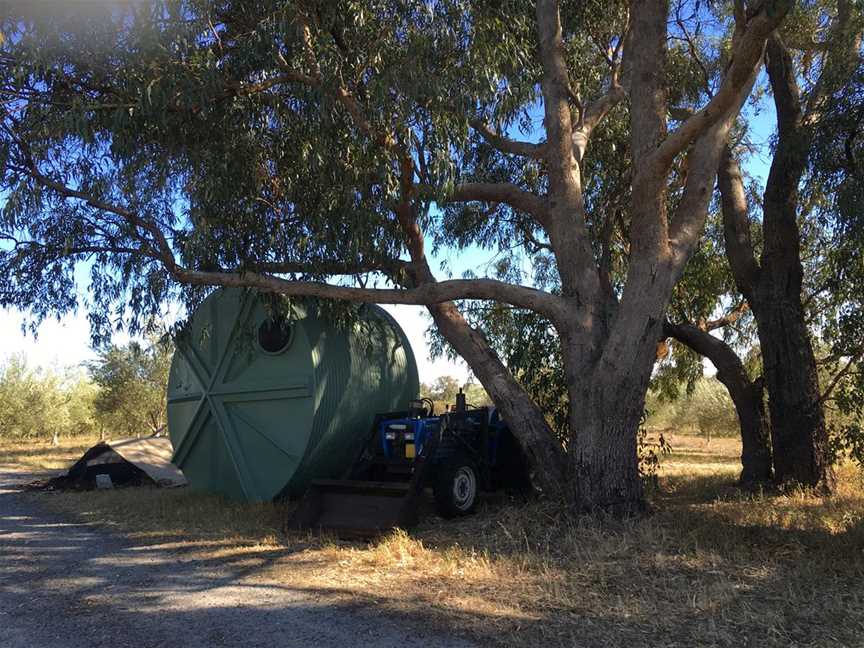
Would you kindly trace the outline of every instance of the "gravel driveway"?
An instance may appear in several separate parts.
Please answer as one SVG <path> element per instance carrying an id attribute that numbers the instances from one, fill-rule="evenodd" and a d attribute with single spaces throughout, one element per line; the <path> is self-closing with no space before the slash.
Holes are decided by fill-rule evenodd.
<path id="1" fill-rule="evenodd" d="M 424 647 L 431 648 L 468 647 L 474 644 L 424 628 L 413 619 L 376 613 L 373 606 L 336 604 L 326 596 L 292 589 L 290 582 L 263 582 L 235 569 L 186 559 L 164 549 L 137 544 L 99 528 L 64 521 L 55 514 L 40 510 L 38 505 L 18 492 L 24 477 L 0 471 L 0 645 L 4 648 L 187 648 L 229 646 L 260 647 Z"/>

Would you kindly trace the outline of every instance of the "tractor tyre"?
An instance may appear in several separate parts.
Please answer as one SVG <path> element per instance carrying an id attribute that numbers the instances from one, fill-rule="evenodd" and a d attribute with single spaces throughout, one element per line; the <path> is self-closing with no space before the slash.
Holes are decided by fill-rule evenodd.
<path id="1" fill-rule="evenodd" d="M 473 459 L 463 452 L 459 452 L 447 458 L 437 469 L 433 489 L 437 511 L 443 518 L 450 518 L 467 515 L 473 512 L 476 507 L 480 476 L 479 471 Z"/>

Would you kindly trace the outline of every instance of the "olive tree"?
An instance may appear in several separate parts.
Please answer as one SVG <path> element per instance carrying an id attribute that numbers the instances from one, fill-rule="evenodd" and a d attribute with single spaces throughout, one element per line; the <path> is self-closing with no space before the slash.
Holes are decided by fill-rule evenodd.
<path id="1" fill-rule="evenodd" d="M 97 395 L 97 388 L 76 370 L 60 371 L 55 369 L 29 366 L 24 355 L 17 355 L 0 364 L 0 410 L 2 417 L 0 424 L 0 439 L 50 439 L 56 446 L 62 438 L 93 434 L 97 428 L 94 419 L 94 401 Z"/>
<path id="2" fill-rule="evenodd" d="M 153 435 L 163 432 L 167 424 L 166 399 L 168 376 L 172 354 L 168 345 L 152 338 L 146 346 L 134 341 L 124 346 L 110 345 L 98 350 L 96 359 L 88 363 L 88 371 L 93 382 L 100 388 L 94 402 L 94 413 L 102 428 L 128 436 L 140 436 L 144 433 Z"/>

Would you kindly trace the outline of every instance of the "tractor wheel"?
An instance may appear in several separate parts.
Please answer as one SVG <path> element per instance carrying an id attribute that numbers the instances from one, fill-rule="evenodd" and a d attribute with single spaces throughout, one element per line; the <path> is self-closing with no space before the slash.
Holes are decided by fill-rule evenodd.
<path id="1" fill-rule="evenodd" d="M 457 453 L 444 461 L 437 471 L 433 489 L 438 513 L 445 518 L 449 518 L 467 515 L 473 512 L 476 506 L 479 483 L 479 472 L 474 461 L 464 453 Z"/>

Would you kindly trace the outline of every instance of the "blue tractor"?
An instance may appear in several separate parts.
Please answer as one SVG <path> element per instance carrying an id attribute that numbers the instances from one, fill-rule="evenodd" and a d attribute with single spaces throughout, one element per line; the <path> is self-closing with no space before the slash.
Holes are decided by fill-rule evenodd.
<path id="1" fill-rule="evenodd" d="M 373 536 L 392 527 L 410 528 L 418 522 L 421 505 L 420 495 L 428 489 L 433 492 L 437 513 L 446 518 L 467 515 L 475 509 L 479 491 L 524 490 L 530 487 L 525 459 L 517 441 L 494 407 L 470 407 L 460 389 L 455 405 L 449 411 L 436 415 L 431 400 L 412 401 L 409 411 L 379 414 L 375 418 L 369 438 L 342 480 L 314 480 L 291 521 L 294 527 L 330 529 L 344 536 Z"/>

